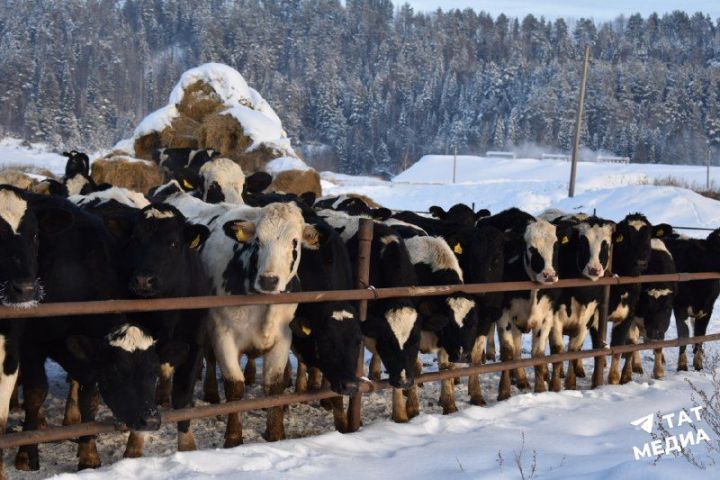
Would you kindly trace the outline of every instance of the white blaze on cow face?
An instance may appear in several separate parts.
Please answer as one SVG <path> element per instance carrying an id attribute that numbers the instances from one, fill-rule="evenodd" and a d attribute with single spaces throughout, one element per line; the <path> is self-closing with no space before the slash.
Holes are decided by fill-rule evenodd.
<path id="1" fill-rule="evenodd" d="M 19 226 L 27 210 L 27 202 L 18 196 L 14 191 L 8 190 L 0 190 L 0 216 L 9 226 L 13 234 L 17 235 Z"/>
<path id="2" fill-rule="evenodd" d="M 355 317 L 352 313 L 345 310 L 341 310 L 339 311 L 334 311 L 331 316 L 334 319 L 338 321 L 342 321 L 346 319 L 351 319 Z"/>
<path id="3" fill-rule="evenodd" d="M 648 226 L 648 225 L 645 221 L 641 220 L 632 220 L 627 223 L 638 231 L 640 231 L 644 226 Z"/>
<path id="4" fill-rule="evenodd" d="M 156 208 L 152 208 L 145 211 L 144 215 L 146 219 L 152 219 L 150 218 L 161 219 L 174 218 L 174 212 L 168 210 L 162 211 Z"/>
<path id="5" fill-rule="evenodd" d="M 603 264 L 600 257 L 603 244 L 608 248 L 612 241 L 612 237 L 614 230 L 613 224 L 597 225 L 590 225 L 586 223 L 582 223 L 577 227 L 581 236 L 587 240 L 589 247 L 589 259 L 582 271 L 583 276 L 594 281 L 602 277 L 605 273 L 605 269 L 606 265 Z"/>
<path id="6" fill-rule="evenodd" d="M 137 350 L 144 351 L 154 345 L 155 340 L 138 327 L 133 325 L 124 324 L 108 334 L 106 338 L 110 346 L 116 347 L 131 353 Z"/>
<path id="7" fill-rule="evenodd" d="M 239 165 L 233 161 L 227 158 L 216 158 L 206 163 L 200 168 L 199 173 L 203 178 L 204 182 L 203 196 L 203 200 L 206 201 L 209 188 L 213 183 L 217 183 L 225 197 L 224 201 L 228 203 L 237 204 L 243 204 L 242 192 L 244 187 L 245 177 L 244 173 Z"/>
<path id="8" fill-rule="evenodd" d="M 649 296 L 657 299 L 658 298 L 672 294 L 672 290 L 670 289 L 650 289 L 646 292 Z"/>
<path id="9" fill-rule="evenodd" d="M 414 308 L 408 307 L 402 307 L 404 308 L 392 309 L 385 313 L 385 317 L 401 349 L 403 348 L 411 333 L 417 319 L 417 312 Z"/>
<path id="10" fill-rule="evenodd" d="M 292 279 L 296 274 L 300 260 L 302 236 L 305 225 L 300 209 L 295 204 L 273 203 L 263 208 L 261 215 L 256 227 L 256 241 L 258 246 L 257 275 L 253 287 L 258 291 L 268 293 L 278 293 L 285 290 Z"/>
<path id="11" fill-rule="evenodd" d="M 553 262 L 555 253 L 555 245 L 557 241 L 556 232 L 556 227 L 545 220 L 538 220 L 529 223 L 525 230 L 524 237 L 526 248 L 526 253 L 524 257 L 526 272 L 532 280 L 541 283 L 554 283 L 558 281 L 558 276 L 553 266 Z M 535 271 L 533 264 L 533 256 L 538 256 L 542 260 L 543 266 L 539 271 Z"/>
<path id="12" fill-rule="evenodd" d="M 447 303 L 453 312 L 455 323 L 461 328 L 463 327 L 464 321 L 468 314 L 475 306 L 475 302 L 469 299 L 459 297 L 445 299 Z"/>

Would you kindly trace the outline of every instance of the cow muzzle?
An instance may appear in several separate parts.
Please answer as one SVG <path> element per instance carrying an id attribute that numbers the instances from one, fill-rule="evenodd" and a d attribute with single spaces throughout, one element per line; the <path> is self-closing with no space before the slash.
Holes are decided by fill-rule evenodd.
<path id="1" fill-rule="evenodd" d="M 158 293 L 158 282 L 157 278 L 151 275 L 136 275 L 131 279 L 130 286 L 130 290 L 136 295 L 142 297 L 155 297 Z"/>
<path id="2" fill-rule="evenodd" d="M 585 271 L 583 272 L 585 277 L 589 278 L 591 280 L 596 280 L 602 276 L 604 272 L 602 267 L 596 266 L 586 266 Z"/>
<path id="3" fill-rule="evenodd" d="M 37 282 L 33 280 L 10 280 L 5 285 L 3 293 L 3 304 L 12 305 L 22 304 L 38 300 L 39 294 L 39 287 Z"/>
<path id="4" fill-rule="evenodd" d="M 557 273 L 553 270 L 544 270 L 544 271 L 536 275 L 536 282 L 543 284 L 552 284 L 556 283 L 559 279 Z"/>
<path id="5" fill-rule="evenodd" d="M 277 293 L 278 289 L 279 281 L 279 277 L 274 275 L 259 275 L 257 279 L 257 290 L 258 290 L 264 293 Z"/>

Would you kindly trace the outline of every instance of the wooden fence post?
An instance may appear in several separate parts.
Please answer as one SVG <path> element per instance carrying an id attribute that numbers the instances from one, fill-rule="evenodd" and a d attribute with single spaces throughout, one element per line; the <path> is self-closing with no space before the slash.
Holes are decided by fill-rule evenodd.
<path id="1" fill-rule="evenodd" d="M 369 287 L 371 245 L 373 236 L 373 220 L 362 218 L 359 220 L 358 239 L 358 248 L 357 289 L 365 289 Z M 348 432 L 355 432 L 360 428 L 361 422 L 361 409 L 362 393 L 360 392 L 350 398 L 348 409 Z M 361 338 L 357 369 L 357 376 L 360 378 L 365 376 L 364 367 L 364 356 L 365 350 L 363 342 Z M 359 300 L 358 313 L 360 322 L 364 322 L 367 317 L 367 300 Z"/>

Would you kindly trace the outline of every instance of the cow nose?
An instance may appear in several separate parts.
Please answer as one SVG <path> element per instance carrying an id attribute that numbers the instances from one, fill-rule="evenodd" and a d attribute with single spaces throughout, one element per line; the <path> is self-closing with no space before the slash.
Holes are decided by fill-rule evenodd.
<path id="1" fill-rule="evenodd" d="M 589 277 L 590 276 L 597 277 L 601 275 L 601 269 L 596 267 L 590 267 L 588 270 Z"/>
<path id="2" fill-rule="evenodd" d="M 8 297 L 14 302 L 18 303 L 32 300 L 35 298 L 36 288 L 36 283 L 33 281 L 21 281 L 13 280 L 8 283 Z"/>
<path id="3" fill-rule="evenodd" d="M 549 271 L 543 271 L 541 275 L 541 282 L 544 283 L 554 283 L 558 281 L 558 277 L 556 273 L 553 271 L 547 272 Z"/>
<path id="4" fill-rule="evenodd" d="M 261 275 L 259 278 L 259 285 L 262 290 L 268 292 L 276 290 L 279 282 L 279 277 L 272 275 Z"/>
<path id="5" fill-rule="evenodd" d="M 151 292 L 155 290 L 157 286 L 157 278 L 151 275 L 137 275 L 133 278 L 131 286 L 132 290 L 138 293 L 142 293 Z"/>

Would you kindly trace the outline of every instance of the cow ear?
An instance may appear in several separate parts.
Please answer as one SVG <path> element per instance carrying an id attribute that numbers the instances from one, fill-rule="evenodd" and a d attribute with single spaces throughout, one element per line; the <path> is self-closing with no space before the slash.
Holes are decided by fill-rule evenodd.
<path id="1" fill-rule="evenodd" d="M 371 215 L 373 219 L 381 221 L 385 221 L 386 220 L 392 216 L 392 211 L 386 208 L 380 208 L 372 209 L 371 211 Z"/>
<path id="2" fill-rule="evenodd" d="M 668 224 L 663 223 L 653 227 L 652 237 L 662 239 L 672 235 L 673 231 L 673 227 Z"/>
<path id="3" fill-rule="evenodd" d="M 82 335 L 73 335 L 66 338 L 66 345 L 70 353 L 76 358 L 84 362 L 90 363 L 96 360 L 99 352 L 99 346 L 97 341 L 89 337 Z"/>
<path id="4" fill-rule="evenodd" d="M 72 154 L 70 152 L 64 151 L 62 152 L 62 156 L 68 157 L 68 158 L 72 156 Z"/>
<path id="5" fill-rule="evenodd" d="M 187 343 L 174 340 L 161 344 L 158 350 L 158 356 L 161 363 L 168 363 L 172 365 L 179 365 L 186 361 L 190 349 Z"/>
<path id="6" fill-rule="evenodd" d="M 191 224 L 187 223 L 184 229 L 184 237 L 186 241 L 191 249 L 197 249 L 206 241 L 210 234 L 209 229 L 205 225 L 197 224 Z"/>
<path id="7" fill-rule="evenodd" d="M 290 323 L 290 328 L 294 335 L 300 338 L 307 338 L 311 335 L 312 331 L 309 320 L 305 318 L 301 317 L 295 317 Z"/>
<path id="8" fill-rule="evenodd" d="M 245 178 L 244 191 L 242 192 L 250 194 L 260 193 L 268 187 L 269 187 L 272 182 L 272 176 L 265 172 L 257 172 Z"/>
<path id="9" fill-rule="evenodd" d="M 253 222 L 242 220 L 235 220 L 226 223 L 223 225 L 223 229 L 226 235 L 239 243 L 247 243 L 255 236 L 256 230 L 255 224 Z"/>
<path id="10" fill-rule="evenodd" d="M 480 220 L 479 219 L 491 216 L 491 212 L 487 209 L 480 209 L 475 215 L 476 220 Z"/>
<path id="11" fill-rule="evenodd" d="M 306 206 L 311 207 L 314 205 L 316 198 L 316 194 L 313 192 L 309 192 L 302 193 L 299 197 L 305 204 Z"/>
<path id="12" fill-rule="evenodd" d="M 50 235 L 55 235 L 60 233 L 70 227 L 74 222 L 74 216 L 70 211 L 59 208 L 48 208 L 38 211 L 36 215 L 38 222 L 39 229 L 43 234 Z"/>
<path id="13" fill-rule="evenodd" d="M 429 211 L 433 217 L 440 219 L 444 219 L 445 218 L 447 214 L 442 207 L 436 206 L 430 206 Z"/>
<path id="14" fill-rule="evenodd" d="M 196 173 L 190 169 L 184 167 L 175 173 L 174 176 L 175 179 L 183 190 L 183 191 L 190 192 L 199 188 L 202 186 L 202 180 L 200 176 Z"/>
<path id="15" fill-rule="evenodd" d="M 305 224 L 303 231 L 302 242 L 304 247 L 315 250 L 318 249 L 319 245 L 321 241 L 321 235 L 318 229 L 314 226 L 310 224 Z"/>

